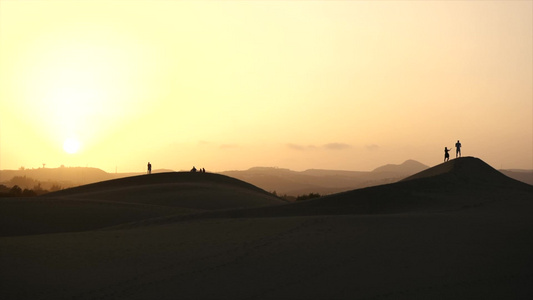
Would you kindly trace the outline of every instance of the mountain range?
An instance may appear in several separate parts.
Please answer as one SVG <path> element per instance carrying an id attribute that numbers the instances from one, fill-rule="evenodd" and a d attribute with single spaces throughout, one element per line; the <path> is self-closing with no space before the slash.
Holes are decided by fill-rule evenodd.
<path id="1" fill-rule="evenodd" d="M 300 172 L 294 171 L 287 169 L 260 167 L 253 168 L 243 171 L 232 171 L 220 172 L 222 174 L 236 178 L 251 183 L 268 191 L 275 192 L 279 195 L 302 195 L 312 193 L 317 193 L 324 195 L 365 187 L 395 182 L 423 170 L 429 167 L 414 160 L 408 160 L 403 163 L 398 165 L 390 164 L 377 168 L 372 171 L 350 171 L 332 170 L 312 169 Z"/>
<path id="2" fill-rule="evenodd" d="M 388 164 L 377 168 L 371 171 L 354 171 L 311 169 L 300 172 L 282 168 L 266 167 L 254 167 L 247 170 L 239 170 L 219 172 L 221 174 L 236 178 L 252 184 L 270 192 L 274 192 L 278 195 L 287 195 L 291 196 L 306 195 L 310 193 L 317 193 L 323 195 L 327 195 L 350 190 L 396 182 L 404 178 L 428 168 L 428 166 L 414 160 L 408 160 L 400 164 Z M 54 185 L 63 188 L 68 188 L 108 180 L 138 175 L 143 173 L 108 173 L 98 168 L 78 167 L 61 167 L 59 168 L 47 168 L 12 170 L 0 170 L 0 183 L 9 186 L 18 185 L 22 188 L 32 189 L 39 182 L 43 189 L 49 189 Z M 505 175 L 520 181 L 533 185 L 533 170 L 499 170 Z M 160 169 L 152 171 L 154 173 L 173 172 L 168 169 Z M 18 180 L 12 179 L 16 176 Z"/>

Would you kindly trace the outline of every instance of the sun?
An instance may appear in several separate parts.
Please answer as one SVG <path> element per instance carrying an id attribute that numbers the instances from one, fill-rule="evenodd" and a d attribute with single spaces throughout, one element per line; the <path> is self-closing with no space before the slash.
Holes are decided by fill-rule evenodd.
<path id="1" fill-rule="evenodd" d="M 65 140 L 63 144 L 63 147 L 64 151 L 70 154 L 73 154 L 79 151 L 80 146 L 80 142 L 76 139 L 72 138 L 68 138 L 70 139 Z"/>

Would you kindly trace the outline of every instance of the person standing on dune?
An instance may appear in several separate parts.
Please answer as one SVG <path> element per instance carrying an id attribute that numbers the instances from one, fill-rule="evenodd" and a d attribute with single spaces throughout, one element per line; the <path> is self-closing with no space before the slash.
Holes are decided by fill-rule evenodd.
<path id="1" fill-rule="evenodd" d="M 151 174 L 152 167 L 150 162 L 148 162 L 147 167 L 147 174 Z"/>
<path id="2" fill-rule="evenodd" d="M 456 144 L 455 143 L 456 151 L 456 159 L 458 156 L 461 157 L 461 144 L 459 140 L 458 140 Z"/>
<path id="3" fill-rule="evenodd" d="M 449 150 L 446 146 L 444 150 L 445 152 L 444 162 L 449 161 L 449 151 L 451 151 L 451 147 Z"/>

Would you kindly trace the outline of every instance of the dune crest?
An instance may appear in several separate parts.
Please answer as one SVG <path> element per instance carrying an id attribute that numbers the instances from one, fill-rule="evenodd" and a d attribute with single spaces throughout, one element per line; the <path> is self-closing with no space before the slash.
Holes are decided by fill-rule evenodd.
<path id="1" fill-rule="evenodd" d="M 234 215 L 247 216 L 293 216 L 371 214 L 424 213 L 454 210 L 480 206 L 484 204 L 505 201 L 525 201 L 530 200 L 533 193 L 533 186 L 518 181 L 507 177 L 478 158 L 464 157 L 438 165 L 406 178 L 399 182 L 349 191 L 306 201 L 275 207 L 268 207 L 260 209 L 251 209 L 239 212 L 233 212 Z"/>
<path id="2" fill-rule="evenodd" d="M 105 200 L 127 203 L 134 203 L 206 210 L 238 208 L 280 204 L 286 202 L 261 189 L 248 183 L 227 176 L 209 173 L 170 172 L 136 176 L 111 180 L 77 187 L 48 194 L 44 197 L 61 198 Z"/>
<path id="3" fill-rule="evenodd" d="M 472 157 L 460 157 L 462 158 L 457 158 L 420 172 L 404 179 L 401 181 L 406 181 L 432 177 L 437 176 L 455 177 L 456 180 L 462 180 L 482 182 L 498 184 L 506 183 L 509 184 L 517 184 L 517 181 L 506 176 L 478 158 Z"/>
<path id="4" fill-rule="evenodd" d="M 96 183 L 64 190 L 32 198 L 0 198 L 0 236 L 10 236 L 85 231 L 161 217 L 191 214 L 208 211 L 258 207 L 282 204 L 286 202 L 248 183 L 219 174 L 174 172 L 128 177 Z"/>

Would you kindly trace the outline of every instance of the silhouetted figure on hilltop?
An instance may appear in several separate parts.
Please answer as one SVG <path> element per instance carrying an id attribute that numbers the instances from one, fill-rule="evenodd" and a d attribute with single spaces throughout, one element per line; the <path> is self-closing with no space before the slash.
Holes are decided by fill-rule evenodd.
<path id="1" fill-rule="evenodd" d="M 449 156 L 450 158 L 449 154 L 449 151 L 451 151 L 451 149 L 447 149 L 447 148 L 446 146 L 444 150 L 445 152 L 444 161 L 447 162 L 445 161 L 449 161 Z"/>
<path id="2" fill-rule="evenodd" d="M 193 165 L 193 167 L 190 172 L 197 172 L 197 170 Z"/>
<path id="3" fill-rule="evenodd" d="M 147 167 L 147 174 L 151 174 L 152 168 L 152 166 L 150 162 L 148 162 Z"/>
<path id="4" fill-rule="evenodd" d="M 205 168 L 200 169 L 202 170 L 202 173 L 206 173 Z"/>
<path id="5" fill-rule="evenodd" d="M 459 157 L 461 157 L 461 144 L 459 140 L 458 140 L 456 144 L 455 143 L 456 151 L 456 158 Z"/>

